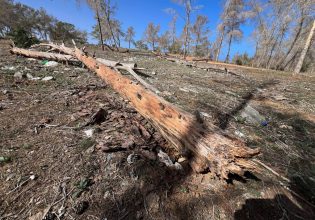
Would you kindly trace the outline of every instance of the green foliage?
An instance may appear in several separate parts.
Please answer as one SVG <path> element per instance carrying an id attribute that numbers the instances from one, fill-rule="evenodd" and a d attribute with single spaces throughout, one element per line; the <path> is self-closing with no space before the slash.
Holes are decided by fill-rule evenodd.
<path id="1" fill-rule="evenodd" d="M 51 28 L 50 38 L 55 41 L 70 42 L 71 42 L 72 39 L 76 41 L 77 43 L 82 44 L 86 43 L 87 41 L 87 34 L 84 32 L 77 31 L 74 25 L 69 23 L 59 21 Z"/>
<path id="2" fill-rule="evenodd" d="M 169 48 L 169 52 L 171 53 L 178 54 L 182 53 L 182 49 L 181 48 L 182 46 L 179 41 L 176 41 L 170 45 Z"/>
<path id="3" fill-rule="evenodd" d="M 6 37 L 11 36 L 15 42 L 17 46 L 22 47 L 27 47 L 34 43 L 38 42 L 38 40 L 54 40 L 52 41 L 59 40 L 68 41 L 72 39 L 76 40 L 79 43 L 86 43 L 86 33 L 78 30 L 71 24 L 59 21 L 55 17 L 48 15 L 46 11 L 42 8 L 37 10 L 30 7 L 26 5 L 9 0 L 0 0 L 0 37 Z"/>
<path id="4" fill-rule="evenodd" d="M 134 45 L 137 49 L 142 50 L 148 50 L 148 46 L 143 42 L 145 41 L 139 40 L 135 42 Z"/>
<path id="5" fill-rule="evenodd" d="M 76 188 L 75 192 L 73 193 L 73 197 L 76 198 L 80 197 L 81 194 L 85 191 L 87 191 L 92 184 L 92 183 L 91 179 L 85 178 L 83 179 L 82 179 L 78 182 L 75 184 Z"/>
<path id="6" fill-rule="evenodd" d="M 39 43 L 39 40 L 31 35 L 32 34 L 23 29 L 20 28 L 12 32 L 8 35 L 12 37 L 14 42 L 16 46 L 24 48 L 27 48 L 34 44 Z"/>
<path id="7" fill-rule="evenodd" d="M 242 65 L 249 66 L 251 64 L 252 60 L 251 57 L 250 59 L 247 53 L 245 53 L 241 55 L 237 54 L 234 56 L 232 61 L 234 61 L 232 62 L 238 65 Z"/>

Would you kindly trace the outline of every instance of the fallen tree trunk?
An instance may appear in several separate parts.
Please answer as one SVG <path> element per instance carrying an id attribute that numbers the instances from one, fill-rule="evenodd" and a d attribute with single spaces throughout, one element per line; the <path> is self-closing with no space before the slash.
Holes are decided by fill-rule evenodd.
<path id="1" fill-rule="evenodd" d="M 45 52 L 35 51 L 25 49 L 14 47 L 11 50 L 12 53 L 22 55 L 29 57 L 37 58 L 42 59 L 48 59 L 56 61 L 67 61 L 65 62 L 72 61 L 70 62 L 79 61 L 71 55 L 58 54 L 54 53 Z"/>
<path id="2" fill-rule="evenodd" d="M 90 69 L 96 72 L 98 76 L 108 83 L 116 91 L 121 95 L 129 100 L 138 112 L 152 123 L 157 129 L 161 131 L 162 135 L 174 145 L 178 150 L 183 151 L 188 148 L 192 153 L 192 157 L 190 158 L 191 164 L 194 170 L 199 171 L 209 170 L 224 179 L 228 179 L 230 174 L 244 175 L 244 172 L 255 168 L 255 165 L 248 159 L 260 153 L 259 149 L 251 149 L 245 146 L 245 143 L 234 137 L 229 136 L 217 126 L 200 121 L 193 115 L 173 105 L 142 86 L 134 82 L 93 58 L 83 51 L 77 48 L 73 49 L 64 46 L 52 45 L 52 47 L 58 47 L 60 51 L 77 58 Z"/>
<path id="3" fill-rule="evenodd" d="M 30 50 L 13 47 L 11 50 L 12 53 L 30 57 L 59 61 L 63 61 L 80 62 L 80 61 L 71 55 L 59 54 L 47 52 L 34 51 Z M 119 70 L 124 70 L 128 72 L 143 85 L 147 88 L 151 90 L 156 93 L 160 93 L 158 92 L 160 91 L 153 86 L 149 84 L 138 75 L 134 70 L 141 69 L 136 67 L 138 66 L 134 63 L 122 63 L 114 61 L 104 59 L 100 58 L 97 58 L 97 61 L 106 65 L 107 66 L 118 69 Z M 53 48 L 53 50 L 57 50 L 59 49 Z"/>
<path id="4" fill-rule="evenodd" d="M 128 71 L 131 75 L 135 78 L 143 85 L 147 88 L 156 93 L 159 93 L 159 90 L 154 87 L 153 86 L 149 84 L 145 81 L 139 76 L 138 75 L 133 69 L 137 68 L 135 64 L 129 64 L 117 62 L 106 60 L 101 58 L 97 58 L 96 60 L 101 63 L 106 64 L 104 65 L 108 66 L 122 70 Z"/>

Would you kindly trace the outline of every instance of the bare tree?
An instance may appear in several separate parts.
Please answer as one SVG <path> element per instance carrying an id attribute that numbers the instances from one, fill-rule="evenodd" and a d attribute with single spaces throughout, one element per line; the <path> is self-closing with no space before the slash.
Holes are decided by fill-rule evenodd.
<path id="1" fill-rule="evenodd" d="M 313 8 L 312 10 L 313 0 L 270 0 L 266 2 L 258 0 L 250 0 L 249 4 L 256 16 L 254 19 L 256 28 L 252 36 L 254 37 L 256 44 L 256 49 L 253 61 L 255 65 L 259 67 L 283 69 L 289 70 L 294 67 L 300 54 L 304 46 L 304 41 L 309 32 L 309 27 L 313 20 Z"/>
<path id="2" fill-rule="evenodd" d="M 100 11 L 102 0 L 77 0 L 78 3 L 85 1 L 95 13 L 95 17 L 97 22 L 97 30 L 99 34 L 98 35 L 102 50 L 104 50 L 105 49 L 104 44 L 103 32 L 101 22 L 101 18 Z"/>
<path id="3" fill-rule="evenodd" d="M 245 11 L 244 6 L 244 0 L 226 0 L 225 3 L 223 13 L 221 14 L 221 18 L 222 22 L 220 25 L 220 29 L 219 29 L 221 33 L 219 45 L 221 49 L 223 38 L 226 37 L 227 39 L 228 45 L 228 49 L 225 61 L 228 62 L 230 59 L 230 53 L 231 45 L 234 40 L 239 40 L 242 36 L 242 32 L 240 28 L 240 27 L 246 20 L 246 19 L 252 15 L 250 11 Z"/>
<path id="4" fill-rule="evenodd" d="M 159 43 L 159 48 L 160 48 L 162 52 L 167 53 L 165 52 L 169 49 L 170 45 L 170 35 L 169 31 L 166 31 L 165 33 L 160 36 L 158 41 Z"/>
<path id="5" fill-rule="evenodd" d="M 170 28 L 169 34 L 171 39 L 172 44 L 174 44 L 176 40 L 176 25 L 178 17 L 177 12 L 175 15 L 174 13 L 171 21 L 169 24 L 169 28 Z"/>
<path id="6" fill-rule="evenodd" d="M 159 38 L 158 35 L 158 34 L 160 30 L 160 25 L 156 25 L 156 26 L 151 22 L 150 22 L 147 27 L 144 34 L 144 41 L 145 41 L 150 44 L 151 44 L 152 50 L 154 51 Z"/>
<path id="7" fill-rule="evenodd" d="M 218 61 L 222 46 L 224 38 L 225 28 L 224 24 L 219 24 L 217 28 L 218 32 L 219 32 L 219 36 L 216 41 L 215 44 L 215 50 L 216 52 L 215 57 L 215 61 Z"/>
<path id="8" fill-rule="evenodd" d="M 134 38 L 135 34 L 134 28 L 131 26 L 129 27 L 128 27 L 125 38 L 125 41 L 128 42 L 128 48 L 130 49 L 131 42 L 134 42 Z"/>
<path id="9" fill-rule="evenodd" d="M 204 48 L 205 45 L 208 45 L 208 40 L 209 30 L 206 25 L 208 24 L 208 19 L 207 17 L 202 15 L 198 15 L 196 20 L 193 26 L 192 27 L 192 35 L 194 36 L 195 44 L 195 54 L 198 56 L 204 56 L 204 50 L 208 48 Z"/>
<path id="10" fill-rule="evenodd" d="M 303 49 L 297 64 L 295 68 L 294 73 L 296 74 L 300 73 L 305 57 L 308 50 L 311 44 L 312 39 L 314 34 L 315 28 L 315 19 L 312 24 L 312 26 L 306 41 Z"/>

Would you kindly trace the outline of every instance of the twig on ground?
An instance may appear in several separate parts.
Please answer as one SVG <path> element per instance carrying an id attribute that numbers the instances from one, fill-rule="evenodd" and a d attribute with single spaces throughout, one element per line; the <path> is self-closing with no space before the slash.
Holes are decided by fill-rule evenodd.
<path id="1" fill-rule="evenodd" d="M 265 164 L 259 160 L 255 159 L 253 159 L 254 162 L 262 166 L 266 169 L 268 170 L 275 175 L 280 178 L 289 183 L 290 183 L 290 180 L 283 176 L 278 173 L 270 167 Z"/>

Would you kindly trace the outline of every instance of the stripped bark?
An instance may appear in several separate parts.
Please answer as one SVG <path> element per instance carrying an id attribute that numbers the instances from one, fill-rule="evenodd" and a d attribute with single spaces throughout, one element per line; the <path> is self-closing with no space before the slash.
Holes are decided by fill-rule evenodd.
<path id="1" fill-rule="evenodd" d="M 84 51 L 77 48 L 73 49 L 65 47 L 64 45 L 59 46 L 55 45 L 62 51 L 67 54 L 75 57 L 83 63 L 90 69 L 96 72 L 98 76 L 108 83 L 113 89 L 121 95 L 129 100 L 137 111 L 154 125 L 157 129 L 161 131 L 162 135 L 176 147 L 180 151 L 187 149 L 192 152 L 191 165 L 197 171 L 201 171 L 208 169 L 224 179 L 228 179 L 230 174 L 244 175 L 244 172 L 255 168 L 255 165 L 249 159 L 260 153 L 259 149 L 251 149 L 245 146 L 244 142 L 227 134 L 215 125 L 197 120 L 195 116 L 177 107 L 136 83 L 88 55 Z"/>

